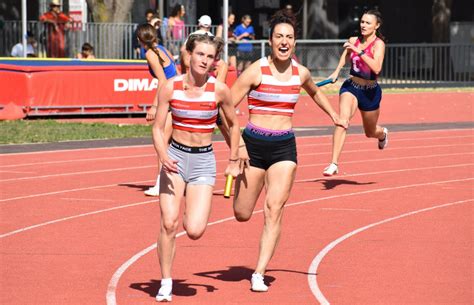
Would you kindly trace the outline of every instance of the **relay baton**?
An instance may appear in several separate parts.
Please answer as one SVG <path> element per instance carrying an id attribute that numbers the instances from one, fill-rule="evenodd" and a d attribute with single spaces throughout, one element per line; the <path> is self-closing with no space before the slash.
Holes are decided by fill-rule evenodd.
<path id="1" fill-rule="evenodd" d="M 316 82 L 316 86 L 321 87 L 326 85 L 330 83 L 333 83 L 334 80 L 332 79 L 327 79 L 322 81 L 321 81 L 317 83 Z"/>
<path id="2" fill-rule="evenodd" d="M 233 176 L 229 174 L 226 179 L 225 187 L 224 192 L 224 197 L 226 198 L 230 198 L 232 186 L 234 176 L 233 178 Z"/>

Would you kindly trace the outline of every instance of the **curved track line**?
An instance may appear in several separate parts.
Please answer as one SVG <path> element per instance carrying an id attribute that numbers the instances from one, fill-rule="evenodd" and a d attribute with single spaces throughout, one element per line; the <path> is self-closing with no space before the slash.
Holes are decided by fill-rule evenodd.
<path id="1" fill-rule="evenodd" d="M 136 254 L 119 267 L 114 273 L 108 285 L 106 296 L 107 305 L 117 305 L 116 298 L 116 290 L 120 279 L 128 268 L 139 259 L 157 247 L 157 244 L 155 243 Z M 371 190 L 331 196 L 301 201 L 285 205 L 285 208 L 295 206 L 337 198 L 353 196 L 357 195 L 401 189 L 415 187 L 433 185 L 445 183 L 450 183 L 474 180 L 474 178 L 467 178 L 463 179 L 440 181 L 408 185 L 396 187 L 375 189 Z M 208 227 L 213 225 L 236 219 L 233 217 L 229 217 L 207 224 Z M 252 213 L 252 215 L 260 214 L 264 210 L 257 210 Z M 179 237 L 185 235 L 184 231 L 178 233 L 176 237 Z"/>
<path id="2" fill-rule="evenodd" d="M 118 206 L 111 208 L 99 210 L 67 217 L 54 220 L 38 224 L 26 227 L 16 230 L 5 233 L 0 235 L 0 238 L 8 237 L 9 236 L 20 233 L 30 230 L 48 225 L 57 223 L 86 216 L 88 216 L 116 210 L 131 207 L 142 205 L 158 201 L 158 199 L 153 199 L 155 200 L 150 200 L 136 203 Z"/>
<path id="3" fill-rule="evenodd" d="M 406 213 L 377 222 L 368 225 L 352 231 L 344 235 L 327 245 L 324 249 L 319 252 L 313 260 L 308 270 L 308 282 L 311 290 L 313 294 L 321 305 L 329 305 L 330 303 L 323 294 L 318 285 L 317 281 L 317 277 L 316 273 L 319 266 L 325 256 L 335 247 L 347 239 L 357 234 L 374 227 L 383 224 L 406 217 L 425 212 L 437 209 L 474 201 L 474 199 L 465 200 L 459 201 L 443 204 Z"/>
<path id="4" fill-rule="evenodd" d="M 0 238 L 15 234 L 35 228 L 80 217 L 87 216 L 100 213 L 109 211 L 133 206 L 150 202 L 157 201 L 158 199 L 153 200 L 122 206 L 101 210 L 96 211 L 68 217 L 54 220 L 43 223 L 38 224 L 20 229 L 0 235 Z M 401 170 L 382 171 L 376 172 L 368 172 L 348 175 L 344 175 L 343 177 L 364 176 L 374 174 L 382 174 L 398 172 L 410 171 L 419 170 L 434 169 L 456 167 L 462 167 L 470 165 L 474 165 L 474 163 L 470 163 L 468 164 L 464 164 L 445 166 L 433 167 L 417 168 L 413 168 Z M 309 179 L 294 180 L 296 184 L 297 183 L 312 181 L 319 178 L 313 178 Z M 104 186 L 98 186 L 89 188 L 75 189 L 74 191 L 93 189 L 97 188 L 106 187 Z M 321 179 L 332 180 L 338 177 L 326 177 Z M 56 192 L 48 193 L 53 194 L 63 193 L 63 191 Z M 344 193 L 336 196 L 340 197 L 344 197 Z M 118 184 L 111 184 L 110 186 L 115 186 Z M 223 190 L 215 190 L 215 192 L 219 192 Z M 132 182 L 135 183 L 142 183 L 140 182 Z M 295 205 L 294 203 L 289 205 Z"/>

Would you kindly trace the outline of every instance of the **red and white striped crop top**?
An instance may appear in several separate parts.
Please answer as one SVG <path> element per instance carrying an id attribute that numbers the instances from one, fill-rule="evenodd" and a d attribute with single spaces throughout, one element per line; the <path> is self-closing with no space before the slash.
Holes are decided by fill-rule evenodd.
<path id="1" fill-rule="evenodd" d="M 262 76 L 262 80 L 259 86 L 250 92 L 248 98 L 248 106 L 250 114 L 262 114 L 277 115 L 292 116 L 300 94 L 301 82 L 298 70 L 298 64 L 292 58 L 292 76 L 289 81 L 283 82 L 278 80 L 273 76 L 269 66 L 268 59 L 265 57 L 260 59 L 260 64 Z"/>
<path id="2" fill-rule="evenodd" d="M 216 120 L 218 112 L 215 91 L 215 83 L 216 79 L 213 77 L 209 77 L 203 94 L 198 97 L 188 97 L 185 93 L 183 85 L 183 79 L 184 75 L 180 75 L 174 78 L 172 99 L 170 101 L 170 105 L 172 116 L 172 125 L 174 129 L 193 132 L 208 133 L 212 133 L 216 125 Z"/>

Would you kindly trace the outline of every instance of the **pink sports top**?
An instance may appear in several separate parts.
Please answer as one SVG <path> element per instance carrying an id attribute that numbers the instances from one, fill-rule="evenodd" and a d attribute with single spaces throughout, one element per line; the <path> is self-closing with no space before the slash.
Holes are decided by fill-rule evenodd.
<path id="1" fill-rule="evenodd" d="M 174 78 L 172 99 L 170 101 L 170 105 L 172 116 L 172 125 L 174 129 L 193 132 L 208 133 L 212 133 L 216 125 L 217 114 L 218 112 L 215 91 L 215 83 L 216 79 L 213 77 L 209 77 L 203 94 L 198 97 L 188 97 L 185 92 L 183 86 L 183 79 L 184 75 L 180 75 Z"/>
<path id="2" fill-rule="evenodd" d="M 175 18 L 174 24 L 172 29 L 173 39 L 175 40 L 179 40 L 183 39 L 184 35 L 184 29 L 185 25 L 184 20 L 179 19 Z"/>
<path id="3" fill-rule="evenodd" d="M 351 64 L 350 75 L 362 78 L 368 80 L 377 80 L 377 74 L 375 74 L 357 53 L 351 52 L 350 59 L 351 57 Z M 379 38 L 378 37 L 372 42 L 363 50 L 366 55 L 372 58 L 375 58 L 372 52 L 372 48 L 375 43 Z M 359 47 L 360 41 L 358 37 L 354 45 Z"/>
<path id="4" fill-rule="evenodd" d="M 267 57 L 260 58 L 260 64 L 262 76 L 262 80 L 259 86 L 253 90 L 251 90 L 248 96 L 248 108 L 250 114 L 262 114 L 277 115 L 292 116 L 300 94 L 301 82 L 296 61 L 292 60 L 292 76 L 289 81 L 282 82 L 276 79 L 272 74 Z"/>

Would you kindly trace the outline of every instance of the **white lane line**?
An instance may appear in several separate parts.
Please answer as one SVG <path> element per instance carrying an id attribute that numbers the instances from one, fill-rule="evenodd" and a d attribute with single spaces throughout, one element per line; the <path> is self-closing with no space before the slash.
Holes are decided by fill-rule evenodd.
<path id="1" fill-rule="evenodd" d="M 461 182 L 474 180 L 474 178 L 467 178 L 465 179 L 461 179 L 440 181 L 408 185 L 401 186 L 397 187 L 383 188 L 364 191 L 337 195 L 301 201 L 285 205 L 285 208 L 295 206 L 322 201 L 326 200 L 365 194 L 388 191 L 407 188 L 435 185 L 439 184 Z M 106 296 L 107 305 L 116 305 L 116 291 L 120 279 L 127 269 L 139 259 L 157 247 L 156 243 L 143 250 L 133 256 L 119 267 L 113 275 L 108 285 Z M 232 220 L 234 220 L 234 217 L 228 217 L 208 224 L 207 226 L 211 226 Z M 252 215 L 263 213 L 263 210 L 257 210 L 252 213 Z M 184 231 L 177 234 L 177 237 L 185 235 Z"/>
<path id="2" fill-rule="evenodd" d="M 5 233 L 0 235 L 0 239 L 6 237 L 16 234 L 20 233 L 37 228 L 57 223 L 82 217 L 98 214 L 111 211 L 117 210 L 125 208 L 137 206 L 159 201 L 156 199 L 153 200 L 150 200 L 131 204 L 119 206 L 111 208 L 100 210 L 95 211 L 81 214 L 67 217 L 54 220 L 34 225 L 26 227 Z"/>
<path id="3" fill-rule="evenodd" d="M 95 202 L 99 201 L 100 202 L 112 202 L 116 201 L 112 199 L 107 199 L 89 198 L 59 198 L 60 200 L 71 201 L 80 201 Z"/>
<path id="4" fill-rule="evenodd" d="M 21 163 L 17 164 L 5 165 L 0 166 L 0 168 L 20 167 L 25 166 L 39 166 L 57 164 L 78 162 L 99 161 L 104 160 L 108 161 L 111 160 L 115 160 L 137 158 L 152 157 L 156 157 L 156 154 L 142 154 L 138 155 L 132 155 L 114 157 L 110 157 L 88 158 L 79 159 L 63 160 L 54 161 L 42 162 Z"/>
<path id="5" fill-rule="evenodd" d="M 103 173 L 113 172 L 118 171 L 133 170 L 149 168 L 155 168 L 158 166 L 154 165 L 150 165 L 146 166 L 126 167 L 100 170 L 92 171 L 73 172 L 67 173 L 59 173 L 47 175 L 39 176 L 35 176 L 16 178 L 6 179 L 0 180 L 0 182 L 19 181 L 29 180 L 33 179 L 37 179 L 55 177 L 60 177 L 76 175 L 92 174 Z"/>
<path id="6" fill-rule="evenodd" d="M 418 137 L 404 138 L 400 138 L 390 139 L 391 143 L 396 142 L 416 141 L 418 142 L 426 140 L 441 140 L 445 139 L 466 138 L 470 138 L 474 137 L 474 135 L 462 135 L 458 136 L 451 136 L 429 137 L 424 137 L 420 138 Z M 302 146 L 306 147 L 311 146 L 332 146 L 332 142 L 327 142 L 323 143 L 314 143 L 300 144 L 296 145 L 299 147 Z M 369 139 L 365 138 L 365 140 L 359 141 L 345 141 L 346 144 L 362 144 L 373 143 L 374 139 Z M 312 138 L 314 137 L 298 137 L 297 140 L 300 139 Z M 397 132 L 398 135 L 401 132 Z M 352 134 L 348 136 L 353 136 Z"/>
<path id="7" fill-rule="evenodd" d="M 128 159 L 132 158 L 153 157 L 157 155 L 154 152 L 153 154 L 129 155 L 113 157 L 89 158 L 75 159 L 44 162 L 35 162 L 25 163 L 6 165 L 0 165 L 0 168 L 5 168 L 26 166 L 43 165 L 59 164 L 63 163 L 82 162 L 92 161 L 107 160 Z M 448 139 L 461 138 L 472 138 L 474 135 L 460 135 L 458 136 L 447 136 L 433 137 L 413 138 L 401 138 L 391 139 L 391 143 L 406 141 L 436 140 Z M 327 143 L 318 143 L 298 144 L 298 147 L 323 146 L 330 146 L 333 144 L 329 142 Z M 345 144 L 361 144 L 370 143 L 371 139 L 367 139 L 363 141 L 346 141 Z M 297 139 L 304 138 L 302 139 L 313 138 L 319 138 L 323 136 L 309 136 L 307 137 L 300 137 Z M 0 160 L 2 157 L 7 157 L 14 154 L 5 154 L 0 156 Z M 216 152 L 227 151 L 227 149 L 213 150 Z M 51 151 L 46 151 L 43 153 L 48 153 Z M 128 148 L 132 148 L 136 146 L 132 146 Z M 83 150 L 90 150 L 87 148 Z M 402 133 L 401 131 L 396 133 Z M 65 151 L 71 151 L 70 149 Z M 102 149 L 107 149 L 105 148 L 99 148 Z"/>
<path id="8" fill-rule="evenodd" d="M 448 157 L 466 155 L 470 155 L 474 154 L 474 152 L 465 152 L 464 153 L 460 153 L 438 154 L 428 155 L 418 156 L 414 156 L 398 157 L 386 158 L 368 159 L 362 160 L 348 161 L 344 161 L 343 164 L 345 164 L 360 163 L 369 161 L 372 162 L 381 162 L 397 160 L 410 159 L 414 159 L 431 158 Z M 312 163 L 310 164 L 298 165 L 298 169 L 300 167 L 312 167 L 316 166 L 327 165 L 328 163 Z"/>
<path id="9" fill-rule="evenodd" d="M 0 173 L 4 173 L 19 174 L 33 174 L 37 172 L 27 171 L 21 171 L 5 170 L 0 170 Z"/>
<path id="10" fill-rule="evenodd" d="M 424 170 L 440 169 L 449 168 L 463 167 L 470 166 L 474 165 L 474 163 L 463 163 L 465 164 L 449 165 L 444 166 L 426 167 L 414 168 L 402 169 L 382 171 L 378 171 L 361 173 L 342 175 L 339 176 L 335 175 L 335 176 L 315 178 L 303 179 L 296 180 L 295 183 L 309 182 L 323 180 L 335 180 L 348 177 L 353 177 L 369 175 L 385 174 L 405 172 L 409 171 Z"/>
<path id="11" fill-rule="evenodd" d="M 58 174 L 54 174 L 39 176 L 34 176 L 14 178 L 0 180 L 0 182 L 20 181 L 24 180 L 39 179 L 64 176 L 104 173 L 117 171 L 128 170 L 135 170 L 139 169 L 152 168 L 156 167 L 156 165 L 150 165 L 148 166 L 140 166 L 132 167 L 116 168 L 93 171 L 74 172 Z M 449 147 L 454 146 L 458 147 L 463 146 L 474 146 L 474 143 L 467 143 L 469 144 L 435 145 L 426 146 L 398 147 L 392 148 L 389 150 L 403 150 L 415 148 L 428 148 Z M 308 153 L 298 154 L 298 156 L 329 155 L 329 152 L 312 152 Z M 375 150 L 371 149 L 366 149 L 364 150 L 361 149 L 357 150 L 346 150 L 345 153 L 350 153 L 355 152 L 359 153 L 364 152 L 371 152 Z M 381 159 L 384 160 L 393 160 L 405 158 L 419 158 L 419 156 L 411 156 L 409 157 L 403 157 L 387 159 Z M 227 159 L 219 159 L 215 162 L 222 162 L 227 161 Z M 437 156 L 448 156 L 454 154 L 441 154 Z M 474 152 L 468 152 L 466 153 L 455 153 L 458 154 L 471 154 Z M 314 166 L 312 165 L 305 165 L 308 166 Z"/>
<path id="12" fill-rule="evenodd" d="M 350 232 L 342 236 L 330 243 L 322 250 L 317 254 L 311 263 L 308 272 L 308 280 L 309 286 L 313 294 L 321 305 L 329 305 L 330 303 L 324 295 L 321 290 L 318 284 L 317 279 L 317 271 L 320 264 L 325 256 L 340 243 L 353 236 L 364 231 L 379 225 L 383 224 L 406 217 L 421 213 L 430 211 L 451 206 L 465 203 L 474 201 L 474 199 L 465 200 L 447 203 L 418 210 L 413 211 L 406 213 L 377 222 L 373 223 Z"/>
<path id="13" fill-rule="evenodd" d="M 0 202 L 4 202 L 23 199 L 34 198 L 38 197 L 45 196 L 60 194 L 64 193 L 82 191 L 87 190 L 91 190 L 110 187 L 114 187 L 122 185 L 131 184 L 137 184 L 154 182 L 157 180 L 144 180 L 146 181 L 141 181 L 127 182 L 111 184 L 97 186 L 87 187 L 72 189 L 63 190 L 51 192 L 37 194 L 22 196 L 3 199 L 0 199 Z"/>
<path id="14" fill-rule="evenodd" d="M 111 150 L 124 149 L 137 148 L 148 147 L 152 146 L 152 144 L 148 144 L 146 145 L 139 145 L 119 146 L 99 147 L 70 149 L 56 150 L 43 151 L 27 152 L 23 152 L 4 154 L 4 156 L 28 155 L 33 154 L 41 154 L 43 153 L 48 154 L 70 152 L 77 152 L 93 150 L 105 150 L 109 149 Z M 40 145 L 45 143 L 36 143 Z M 83 140 L 81 141 L 85 141 L 87 140 Z M 58 142 L 56 143 L 60 143 L 62 142 Z"/>
<path id="15" fill-rule="evenodd" d="M 153 147 L 153 144 L 145 144 L 141 145 L 117 146 L 96 147 L 86 148 L 67 149 L 57 150 L 47 150 L 31 152 L 19 152 L 15 153 L 1 154 L 4 156 L 15 156 L 19 155 L 40 154 L 52 154 L 68 152 L 78 152 L 94 150 L 110 150 L 125 149 L 144 148 L 148 148 Z M 222 141 L 213 141 L 213 143 L 224 143 L 223 139 Z M 76 142 L 84 141 L 88 141 L 86 140 L 79 140 Z M 45 144 L 43 143 L 36 143 L 39 144 Z M 58 142 L 56 143 L 60 143 L 62 142 Z"/>
<path id="16" fill-rule="evenodd" d="M 90 187 L 81 188 L 64 190 L 52 192 L 29 195 L 9 198 L 0 199 L 0 203 L 10 201 L 52 195 L 70 192 L 103 188 L 117 186 L 121 184 L 130 184 L 147 183 L 154 182 L 154 180 L 144 180 L 146 181 L 127 182 Z M 402 172 L 414 170 L 421 170 L 443 168 L 445 167 L 423 167 L 421 168 L 411 168 L 398 170 L 388 171 L 370 172 L 354 174 L 342 175 L 330 177 L 321 177 L 317 178 L 305 179 L 296 180 L 295 183 L 300 182 L 305 182 L 312 181 L 316 179 L 320 180 L 324 179 L 328 180 L 346 177 L 351 177 L 367 175 L 372 174 L 376 174 L 396 172 Z M 453 154 L 445 154 L 429 155 L 406 157 L 401 157 L 389 158 L 381 159 L 381 161 L 397 160 L 404 159 L 414 159 L 412 158 L 420 159 L 425 158 L 445 156 L 461 155 L 474 154 L 472 153 L 457 153 Z M 367 160 L 352 161 L 344 162 L 347 163 L 353 163 L 376 162 L 380 159 L 365 159 Z M 318 164 L 299 165 L 299 167 L 310 167 L 326 165 L 328 163 L 322 163 Z M 464 165 L 473 165 L 469 162 L 468 164 L 452 165 L 454 167 Z"/>
<path id="17" fill-rule="evenodd" d="M 357 209 L 341 208 L 320 208 L 320 210 L 331 211 L 356 211 L 369 212 L 373 210 L 369 209 Z"/>
<path id="18" fill-rule="evenodd" d="M 148 154 L 130 155 L 111 157 L 86 158 L 78 159 L 63 160 L 43 162 L 39 162 L 23 163 L 7 165 L 1 165 L 0 168 L 20 167 L 25 166 L 38 166 L 56 164 L 79 162 L 99 161 L 103 160 L 107 160 L 107 161 L 111 160 L 130 159 L 137 158 L 152 157 L 156 157 L 156 153 Z M 220 150 L 217 149 L 213 152 L 229 151 L 227 150 Z M 8 156 L 7 154 L 2 156 Z"/>

